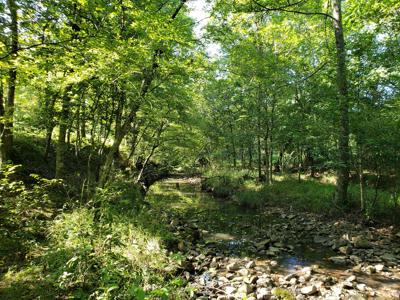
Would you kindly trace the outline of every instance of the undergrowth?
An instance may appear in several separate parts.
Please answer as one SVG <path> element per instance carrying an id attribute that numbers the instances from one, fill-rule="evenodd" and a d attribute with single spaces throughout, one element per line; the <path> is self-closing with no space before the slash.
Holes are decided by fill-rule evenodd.
<path id="1" fill-rule="evenodd" d="M 103 189 L 98 189 L 93 197 L 85 203 L 70 199 L 70 206 L 60 206 L 54 195 L 61 189 L 62 181 L 56 180 L 48 180 L 35 176 L 36 185 L 28 186 L 14 178 L 16 167 L 11 167 L 1 176 L 0 187 L 2 193 L 1 208 L 2 219 L 1 224 L 2 243 L 0 248 L 2 259 L 0 294 L 0 299 L 34 299 L 39 297 L 45 299 L 63 298 L 82 299 L 174 299 L 185 298 L 185 282 L 177 276 L 178 257 L 167 251 L 165 244 L 173 237 L 166 227 L 168 215 L 163 215 L 147 206 L 137 186 L 120 177 Z"/>
<path id="2" fill-rule="evenodd" d="M 298 210 L 307 211 L 331 215 L 341 215 L 351 213 L 361 214 L 367 219 L 394 223 L 399 222 L 397 217 L 400 211 L 400 198 L 394 199 L 392 195 L 387 191 L 381 190 L 376 191 L 373 187 L 366 187 L 364 193 L 366 205 L 365 211 L 361 213 L 360 206 L 360 192 L 358 184 L 351 184 L 349 187 L 349 200 L 347 206 L 336 203 L 334 199 L 335 186 L 329 178 L 316 179 L 303 177 L 302 181 L 298 181 L 295 176 L 288 174 L 275 176 L 272 184 L 259 183 L 253 177 L 251 180 L 245 172 L 225 171 L 214 174 L 209 172 L 203 182 L 203 186 L 205 190 L 211 192 L 217 196 L 231 197 L 238 205 L 249 208 L 259 208 L 266 205 L 286 206 Z"/>

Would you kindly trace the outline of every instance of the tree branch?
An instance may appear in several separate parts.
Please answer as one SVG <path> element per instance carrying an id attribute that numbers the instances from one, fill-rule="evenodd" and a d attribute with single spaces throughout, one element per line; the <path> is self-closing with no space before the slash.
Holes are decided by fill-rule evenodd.
<path id="1" fill-rule="evenodd" d="M 256 0 L 252 0 L 252 2 L 253 2 L 263 10 L 259 11 L 256 12 L 267 12 L 278 11 L 291 13 L 305 15 L 311 16 L 316 15 L 323 16 L 330 19 L 334 20 L 336 19 L 332 16 L 326 13 L 320 12 L 308 12 L 289 9 L 287 8 L 291 7 L 296 6 L 306 1 L 304 0 L 293 3 L 290 3 L 287 5 L 279 7 L 268 7 L 260 3 Z"/>

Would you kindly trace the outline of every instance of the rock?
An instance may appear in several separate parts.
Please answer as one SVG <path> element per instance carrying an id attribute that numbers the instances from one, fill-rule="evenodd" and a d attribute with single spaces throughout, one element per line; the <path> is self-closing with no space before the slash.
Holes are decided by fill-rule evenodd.
<path id="1" fill-rule="evenodd" d="M 355 248 L 366 249 L 372 248 L 372 244 L 367 240 L 363 237 L 359 236 L 352 238 L 352 242 Z"/>
<path id="2" fill-rule="evenodd" d="M 256 282 L 257 286 L 261 287 L 265 287 L 269 285 L 270 285 L 271 281 L 271 280 L 272 279 L 268 278 L 260 277 L 262 278 L 258 278 Z"/>
<path id="3" fill-rule="evenodd" d="M 336 257 L 332 257 L 328 258 L 331 262 L 337 265 L 345 265 L 347 264 L 346 257 L 342 256 L 334 256 Z"/>
<path id="4" fill-rule="evenodd" d="M 241 275 L 244 276 L 248 276 L 249 274 L 249 270 L 247 269 L 241 269 L 237 272 Z"/>
<path id="5" fill-rule="evenodd" d="M 339 252 L 345 255 L 350 255 L 352 251 L 352 247 L 350 246 L 341 246 L 343 247 L 339 247 Z"/>
<path id="6" fill-rule="evenodd" d="M 235 262 L 232 263 L 227 265 L 227 269 L 229 272 L 234 271 L 240 270 L 239 269 L 239 265 Z"/>
<path id="7" fill-rule="evenodd" d="M 354 263 L 359 264 L 363 261 L 362 260 L 360 257 L 354 255 L 350 255 L 350 261 L 351 259 Z"/>
<path id="8" fill-rule="evenodd" d="M 247 295 L 251 293 L 253 289 L 252 289 L 251 285 L 245 283 L 243 284 L 239 287 L 238 292 L 239 293 Z"/>
<path id="9" fill-rule="evenodd" d="M 291 278 L 289 282 L 291 286 L 292 285 L 296 285 L 297 283 L 297 278 Z"/>
<path id="10" fill-rule="evenodd" d="M 301 269 L 300 272 L 302 274 L 307 275 L 311 275 L 313 270 L 312 267 L 305 267 Z"/>
<path id="11" fill-rule="evenodd" d="M 298 276 L 294 273 L 290 273 L 292 274 L 287 275 L 284 277 L 284 281 L 289 281 L 293 278 L 295 278 Z"/>
<path id="12" fill-rule="evenodd" d="M 346 239 L 342 238 L 341 239 L 333 241 L 332 245 L 332 249 L 335 250 L 339 249 L 340 247 L 345 246 L 349 243 L 348 242 Z"/>
<path id="13" fill-rule="evenodd" d="M 228 295 L 231 295 L 235 293 L 237 289 L 235 287 L 231 286 L 227 286 L 225 289 L 225 293 Z"/>
<path id="14" fill-rule="evenodd" d="M 257 282 L 258 278 L 258 276 L 253 276 L 249 277 L 244 280 L 246 284 L 247 283 L 250 284 L 255 284 Z"/>
<path id="15" fill-rule="evenodd" d="M 271 293 L 271 291 L 269 289 L 265 288 L 258 288 L 256 294 L 257 300 L 265 300 L 270 299 Z"/>
<path id="16" fill-rule="evenodd" d="M 360 283 L 356 285 L 356 288 L 361 291 L 364 292 L 366 289 L 366 285 L 362 283 Z"/>
<path id="17" fill-rule="evenodd" d="M 357 280 L 355 279 L 357 279 L 355 275 L 352 275 L 345 280 L 348 282 L 353 282 Z"/>
<path id="18" fill-rule="evenodd" d="M 271 267 L 276 267 L 278 264 L 278 262 L 273 260 L 271 261 L 270 262 Z"/>
<path id="19" fill-rule="evenodd" d="M 245 267 L 248 269 L 254 268 L 256 264 L 255 263 L 254 261 L 249 261 L 246 265 Z"/>
<path id="20" fill-rule="evenodd" d="M 378 264 L 374 266 L 377 272 L 382 272 L 384 269 L 385 268 L 383 264 Z"/>
<path id="21" fill-rule="evenodd" d="M 354 282 L 344 281 L 343 283 L 343 287 L 352 289 L 354 286 Z"/>
<path id="22" fill-rule="evenodd" d="M 368 274 L 372 274 L 376 272 L 376 270 L 374 266 L 369 265 L 369 267 L 368 265 L 365 269 L 365 272 Z"/>
<path id="23" fill-rule="evenodd" d="M 314 285 L 310 285 L 312 286 L 308 286 L 301 288 L 300 292 L 302 293 L 300 294 L 307 295 L 311 295 L 315 294 L 318 290 L 316 286 Z"/>
<path id="24" fill-rule="evenodd" d="M 217 300 L 229 300 L 229 297 L 225 295 L 219 295 L 217 298 Z"/>

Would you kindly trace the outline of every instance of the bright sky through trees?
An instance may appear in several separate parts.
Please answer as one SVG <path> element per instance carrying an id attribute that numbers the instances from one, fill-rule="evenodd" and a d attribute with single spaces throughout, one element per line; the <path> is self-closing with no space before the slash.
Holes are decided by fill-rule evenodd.
<path id="1" fill-rule="evenodd" d="M 215 43 L 208 41 L 204 41 L 203 36 L 204 38 L 205 29 L 210 19 L 210 10 L 211 8 L 209 4 L 207 4 L 205 0 L 192 0 L 188 2 L 188 6 L 190 10 L 189 15 L 196 21 L 195 32 L 196 36 L 200 39 L 202 39 L 202 42 L 206 43 L 206 51 L 209 57 L 217 57 L 220 53 L 221 49 L 219 45 Z"/>

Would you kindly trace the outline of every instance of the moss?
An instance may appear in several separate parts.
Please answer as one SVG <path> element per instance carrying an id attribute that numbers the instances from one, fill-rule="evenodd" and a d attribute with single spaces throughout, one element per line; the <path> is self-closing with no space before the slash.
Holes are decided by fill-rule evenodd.
<path id="1" fill-rule="evenodd" d="M 286 300 L 295 300 L 295 296 L 288 290 L 281 288 L 274 288 L 272 291 L 272 295 L 273 295 L 279 298 L 277 299 Z"/>

